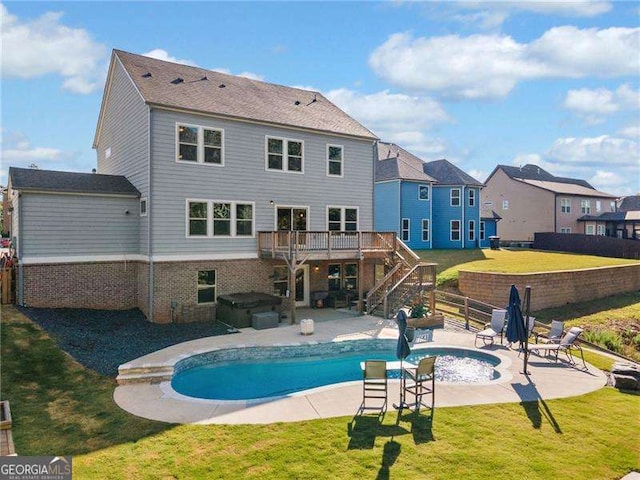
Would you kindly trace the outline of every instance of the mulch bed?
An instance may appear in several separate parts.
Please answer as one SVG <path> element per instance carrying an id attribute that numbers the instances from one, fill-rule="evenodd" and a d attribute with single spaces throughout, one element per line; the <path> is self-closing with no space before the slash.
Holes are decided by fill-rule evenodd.
<path id="1" fill-rule="evenodd" d="M 57 343 L 59 347 L 84 366 L 106 376 L 115 377 L 119 365 L 139 357 L 182 342 L 210 336 L 226 334 L 227 327 L 219 323 L 196 323 L 162 324 L 150 323 L 139 310 L 113 311 L 82 309 L 23 308 L 19 306 L 20 311 L 45 330 Z"/>

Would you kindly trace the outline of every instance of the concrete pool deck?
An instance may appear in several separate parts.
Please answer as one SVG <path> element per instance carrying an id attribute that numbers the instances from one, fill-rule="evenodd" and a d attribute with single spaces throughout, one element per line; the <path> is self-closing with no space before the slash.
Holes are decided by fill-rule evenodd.
<path id="1" fill-rule="evenodd" d="M 322 387 L 280 398 L 245 401 L 223 401 L 198 399 L 178 394 L 167 380 L 154 383 L 145 382 L 120 385 L 115 389 L 114 400 L 123 409 L 137 416 L 171 423 L 208 424 L 257 424 L 297 421 L 355 415 L 362 401 L 362 382 L 358 381 Z M 574 367 L 561 358 L 558 362 L 534 355 L 530 356 L 528 377 L 522 373 L 523 363 L 516 350 L 511 350 L 499 343 L 478 349 L 499 356 L 502 360 L 499 379 L 483 384 L 464 384 L 436 383 L 435 401 L 436 407 L 546 400 L 581 395 L 603 387 L 607 380 L 605 374 L 589 364 L 587 370 L 582 369 L 581 361 Z M 204 338 L 175 345 L 139 358 L 121 366 L 119 380 L 125 379 L 129 372 L 150 372 L 155 370 L 170 374 L 177 362 L 190 356 L 218 349 L 253 346 L 299 345 L 348 340 L 398 338 L 394 321 L 366 315 L 341 319 L 315 322 L 313 335 L 306 336 L 300 335 L 300 325 L 283 325 L 267 330 L 241 329 L 240 333 Z M 475 333 L 440 328 L 434 331 L 433 340 L 429 345 L 474 348 Z M 392 403 L 399 401 L 399 380 L 389 380 L 388 411 L 393 410 Z"/>

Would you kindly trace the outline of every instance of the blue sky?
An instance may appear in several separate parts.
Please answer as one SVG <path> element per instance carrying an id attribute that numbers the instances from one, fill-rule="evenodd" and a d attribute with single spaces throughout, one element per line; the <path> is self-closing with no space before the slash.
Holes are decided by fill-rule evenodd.
<path id="1" fill-rule="evenodd" d="M 447 158 L 483 182 L 497 164 L 519 165 L 534 162 L 556 175 L 583 178 L 602 191 L 620 195 L 640 193 L 640 9 L 637 2 L 588 2 L 378 2 L 2 2 L 2 160 L 0 184 L 5 185 L 8 167 L 35 164 L 44 169 L 90 172 L 95 166 L 95 153 L 91 148 L 111 49 L 115 48 L 278 83 L 318 90 L 386 141 L 397 143 L 425 160 Z"/>

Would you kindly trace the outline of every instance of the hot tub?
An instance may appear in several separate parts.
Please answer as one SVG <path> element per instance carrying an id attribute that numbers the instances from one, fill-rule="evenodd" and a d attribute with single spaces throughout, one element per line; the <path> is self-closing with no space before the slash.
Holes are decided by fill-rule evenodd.
<path id="1" fill-rule="evenodd" d="M 280 297 L 258 292 L 244 292 L 218 296 L 217 299 L 218 303 L 217 318 L 221 321 L 237 328 L 244 328 L 252 326 L 252 314 L 274 311 L 282 302 L 282 298 Z"/>

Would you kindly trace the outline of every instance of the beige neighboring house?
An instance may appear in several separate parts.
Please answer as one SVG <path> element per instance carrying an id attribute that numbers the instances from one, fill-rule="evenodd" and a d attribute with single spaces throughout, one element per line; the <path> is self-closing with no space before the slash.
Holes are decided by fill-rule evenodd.
<path id="1" fill-rule="evenodd" d="M 584 223 L 578 221 L 581 217 L 616 211 L 616 196 L 596 190 L 584 180 L 555 176 L 532 163 L 521 167 L 498 165 L 485 181 L 486 186 L 481 194 L 483 208 L 494 210 L 502 219 L 498 225 L 498 235 L 502 241 L 511 242 L 533 241 L 535 232 L 578 233 L 586 233 Z M 605 231 L 593 233 L 604 235 Z"/>

